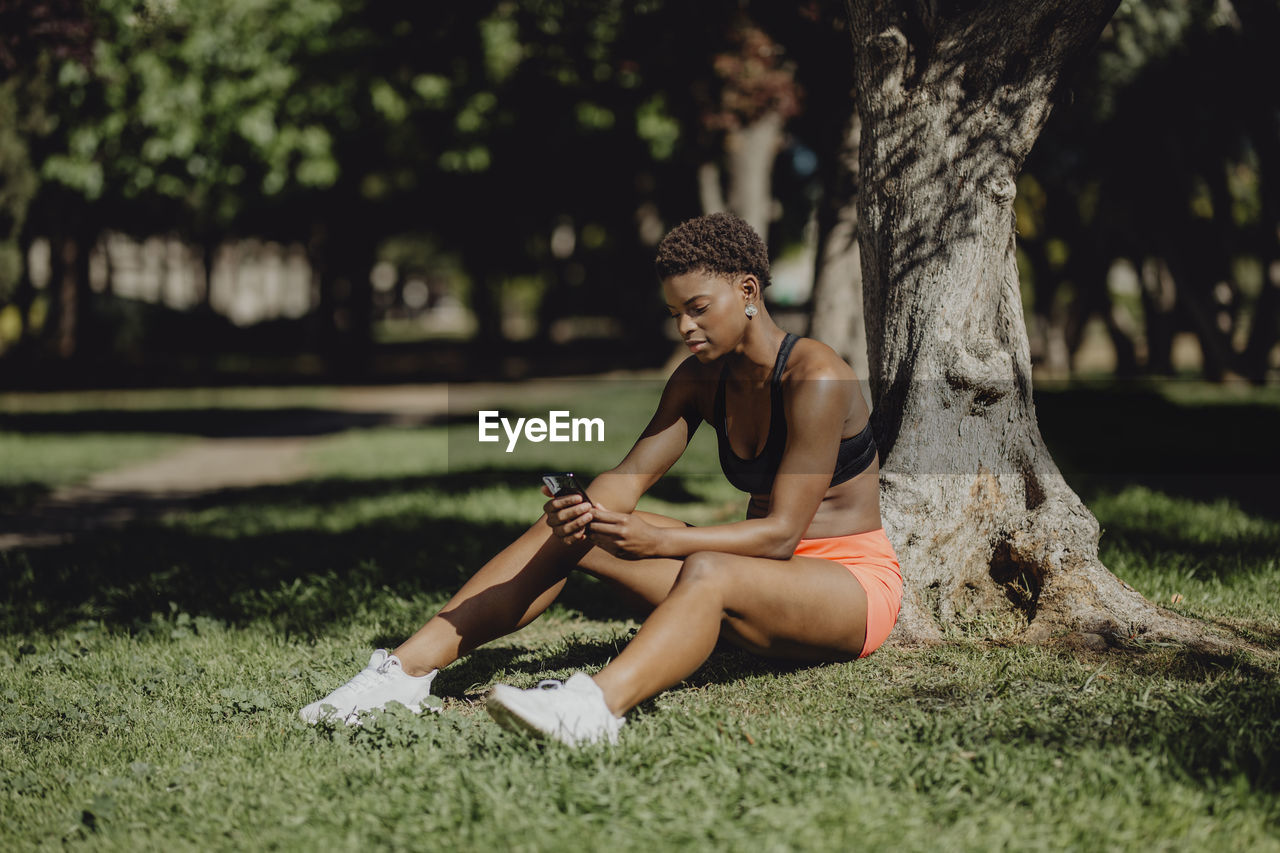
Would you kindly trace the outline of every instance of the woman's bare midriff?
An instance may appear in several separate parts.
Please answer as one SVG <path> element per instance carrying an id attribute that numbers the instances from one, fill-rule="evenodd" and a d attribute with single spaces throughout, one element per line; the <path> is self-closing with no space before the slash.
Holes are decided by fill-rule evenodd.
<path id="1" fill-rule="evenodd" d="M 809 539 L 851 535 L 878 529 L 882 526 L 879 505 L 879 487 L 878 464 L 873 464 L 855 477 L 828 490 L 802 538 Z M 768 515 L 770 498 L 767 494 L 751 496 L 746 518 L 759 518 Z"/>

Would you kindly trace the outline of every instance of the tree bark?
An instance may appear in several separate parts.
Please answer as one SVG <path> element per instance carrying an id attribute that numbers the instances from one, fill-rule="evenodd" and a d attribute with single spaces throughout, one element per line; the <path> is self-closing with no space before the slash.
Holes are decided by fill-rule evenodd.
<path id="1" fill-rule="evenodd" d="M 818 235 L 812 310 L 808 335 L 827 344 L 847 360 L 861 380 L 868 377 L 866 334 L 862 306 L 862 277 L 858 230 L 858 153 L 860 145 L 861 124 L 855 110 L 849 118 L 832 167 L 824 177 L 823 185 L 828 188 L 819 205 L 817 221 Z"/>
<path id="2" fill-rule="evenodd" d="M 907 588 L 895 636 L 897 642 L 935 642 L 952 630 L 992 632 L 1026 641 L 1069 639 L 1093 648 L 1154 638 L 1204 639 L 1198 623 L 1157 609 L 1107 570 L 1098 559 L 1099 524 L 1061 477 L 1039 434 L 1032 397 L 1030 360 L 1015 258 L 1013 201 L 1017 175 L 1046 119 L 1064 66 L 1092 44 L 1117 5 L 1116 0 L 1034 0 L 969 4 L 926 4 L 849 0 L 857 77 L 857 106 L 862 119 L 860 215 L 864 293 L 875 431 L 880 447 L 883 520 L 901 558 Z"/>

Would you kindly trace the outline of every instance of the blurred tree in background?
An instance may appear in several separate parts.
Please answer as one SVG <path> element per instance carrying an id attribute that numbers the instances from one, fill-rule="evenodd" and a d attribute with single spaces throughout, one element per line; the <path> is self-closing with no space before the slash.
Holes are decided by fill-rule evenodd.
<path id="1" fill-rule="evenodd" d="M 212 365 L 228 350 L 320 355 L 325 375 L 361 376 L 378 371 L 376 330 L 394 310 L 429 303 L 405 283 L 421 275 L 433 301 L 445 280 L 475 318 L 465 366 L 495 369 L 509 352 L 588 351 L 591 336 L 608 343 L 618 365 L 658 364 L 669 354 L 651 272 L 652 248 L 668 226 L 707 210 L 730 208 L 758 226 L 779 257 L 807 238 L 816 254 L 811 332 L 865 365 L 856 234 L 857 124 L 852 95 L 852 48 L 842 3 L 715 0 L 690 6 L 663 0 L 480 0 L 467 4 L 358 0 L 0 0 L 0 360 L 8 383 L 59 371 L 64 381 L 162 353 L 180 365 Z M 1058 105 L 1021 179 L 1017 205 L 1025 293 L 1034 357 L 1044 367 L 1065 373 L 1100 319 L 1122 372 L 1171 372 L 1179 333 L 1195 333 L 1207 375 L 1264 377 L 1275 350 L 1280 274 L 1276 90 L 1243 83 L 1277 78 L 1271 37 L 1280 32 L 1276 4 L 1243 0 L 1144 0 L 1122 4 L 1099 45 L 1072 73 L 1074 101 Z M 246 239 L 304 246 L 312 280 L 307 316 L 239 329 L 212 300 L 219 252 Z M 113 295 L 110 266 L 94 288 L 90 267 L 107 234 L 177 237 L 204 259 L 201 296 L 189 310 L 174 311 Z M 48 246 L 47 276 L 37 282 L 28 261 L 36 244 Z"/>
<path id="2" fill-rule="evenodd" d="M 29 210 L 40 188 L 39 172 L 42 153 L 40 143 L 56 129 L 57 120 L 51 108 L 58 89 L 57 75 L 62 67 L 80 67 L 91 61 L 90 27 L 86 12 L 80 0 L 50 0 L 46 2 L 25 2 L 21 0 L 0 0 L 0 304 L 13 301 L 16 305 L 0 316 L 0 347 L 5 336 L 4 325 L 15 326 L 14 319 L 28 317 L 34 309 L 34 293 L 27 276 L 24 234 L 28 229 Z M 22 334 L 23 321 L 7 336 L 15 339 Z"/>
<path id="3" fill-rule="evenodd" d="M 1067 369 L 1091 315 L 1104 320 L 1122 373 L 1173 373 L 1173 335 L 1187 329 L 1197 337 L 1208 378 L 1239 374 L 1261 381 L 1276 342 L 1280 269 L 1280 208 L 1277 203 L 1280 157 L 1280 91 L 1264 81 L 1280 79 L 1280 62 L 1272 46 L 1280 31 L 1280 8 L 1273 2 L 1213 0 L 1146 0 L 1123 3 L 1105 32 L 1095 58 L 1077 74 L 1073 103 L 1061 105 L 1030 159 L 1018 191 L 1019 230 L 1034 313 L 1033 351 L 1060 372 Z"/>

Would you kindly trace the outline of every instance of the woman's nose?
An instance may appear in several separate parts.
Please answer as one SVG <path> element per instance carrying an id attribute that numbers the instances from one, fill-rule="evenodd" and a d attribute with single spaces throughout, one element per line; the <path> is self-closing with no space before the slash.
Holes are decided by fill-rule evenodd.
<path id="1" fill-rule="evenodd" d="M 696 329 L 696 325 L 688 314 L 681 314 L 677 319 L 677 328 L 682 337 L 686 337 L 692 331 Z"/>

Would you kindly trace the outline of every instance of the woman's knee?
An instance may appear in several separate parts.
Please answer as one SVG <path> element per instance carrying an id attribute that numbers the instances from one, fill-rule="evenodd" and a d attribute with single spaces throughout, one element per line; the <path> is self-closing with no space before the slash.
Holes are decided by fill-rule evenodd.
<path id="1" fill-rule="evenodd" d="M 701 586 L 720 587 L 731 573 L 731 556 L 721 552 L 703 551 L 693 553 L 686 557 L 682 565 L 676 581 L 677 585 L 697 584 Z"/>

